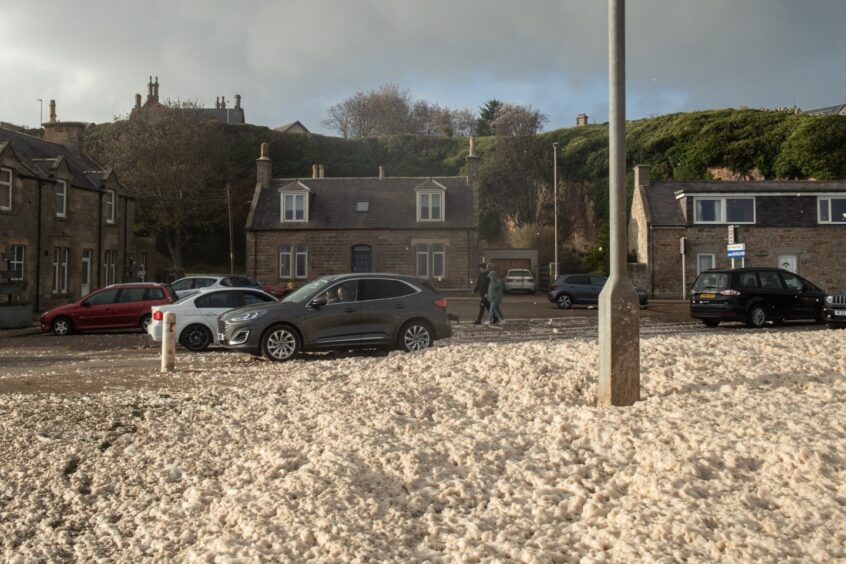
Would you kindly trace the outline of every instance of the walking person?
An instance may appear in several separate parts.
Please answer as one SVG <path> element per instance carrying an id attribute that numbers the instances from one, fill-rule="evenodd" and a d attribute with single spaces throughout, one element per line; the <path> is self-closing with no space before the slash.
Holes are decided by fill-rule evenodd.
<path id="1" fill-rule="evenodd" d="M 483 263 L 478 264 L 479 272 L 475 286 L 472 293 L 480 295 L 480 301 L 478 314 L 474 324 L 477 325 L 481 324 L 483 315 L 488 315 L 488 312 L 490 305 L 486 296 L 487 295 L 489 282 L 487 265 Z"/>
<path id="2" fill-rule="evenodd" d="M 495 266 L 491 265 L 488 275 L 489 279 L 488 290 L 487 296 L 490 304 L 489 309 L 489 321 L 492 325 L 505 320 L 501 310 L 501 304 L 504 292 L 504 282 L 497 274 Z"/>

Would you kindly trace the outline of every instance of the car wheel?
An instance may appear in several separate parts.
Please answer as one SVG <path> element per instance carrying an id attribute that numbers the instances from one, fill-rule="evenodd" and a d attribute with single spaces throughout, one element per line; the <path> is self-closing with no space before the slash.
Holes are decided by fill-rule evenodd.
<path id="1" fill-rule="evenodd" d="M 571 296 L 567 294 L 562 294 L 556 298 L 556 303 L 560 309 L 567 309 L 571 308 L 573 304 L 573 300 Z"/>
<path id="2" fill-rule="evenodd" d="M 206 350 L 211 343 L 213 338 L 211 333 L 206 326 L 198 324 L 194 324 L 185 328 L 180 336 L 180 343 L 186 348 L 192 351 L 197 352 Z"/>
<path id="3" fill-rule="evenodd" d="M 710 328 L 716 327 L 720 324 L 720 320 L 705 319 L 701 320 L 706 327 L 712 327 Z"/>
<path id="4" fill-rule="evenodd" d="M 767 313 L 763 305 L 754 305 L 749 311 L 747 317 L 747 326 L 754 328 L 761 328 L 767 323 Z"/>
<path id="5" fill-rule="evenodd" d="M 404 325 L 400 332 L 399 343 L 402 349 L 408 352 L 414 352 L 424 350 L 430 347 L 433 341 L 432 334 L 432 330 L 427 322 L 419 320 L 413 320 Z"/>
<path id="6" fill-rule="evenodd" d="M 262 338 L 261 346 L 263 355 L 269 360 L 277 362 L 286 361 L 295 356 L 299 351 L 301 347 L 300 339 L 297 333 L 291 327 L 284 325 L 277 325 L 269 329 Z"/>
<path id="7" fill-rule="evenodd" d="M 151 322 L 152 322 L 152 318 L 151 314 L 146 314 L 141 317 L 139 324 L 140 327 L 143 332 L 146 333 Z"/>
<path id="8" fill-rule="evenodd" d="M 66 317 L 58 317 L 53 320 L 51 327 L 53 334 L 59 336 L 64 336 L 68 335 L 73 332 L 73 328 L 72 323 L 70 319 Z"/>

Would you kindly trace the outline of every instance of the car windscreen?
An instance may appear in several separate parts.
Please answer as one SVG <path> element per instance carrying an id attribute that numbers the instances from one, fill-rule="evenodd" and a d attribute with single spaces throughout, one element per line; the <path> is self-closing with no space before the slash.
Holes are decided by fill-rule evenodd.
<path id="1" fill-rule="evenodd" d="M 706 272 L 699 275 L 693 287 L 693 292 L 714 291 L 720 291 L 727 289 L 729 281 L 729 274 L 722 272 Z"/>
<path id="2" fill-rule="evenodd" d="M 300 303 L 305 301 L 315 294 L 326 288 L 331 283 L 330 279 L 322 278 L 313 281 L 298 289 L 285 297 L 281 302 L 290 303 Z"/>

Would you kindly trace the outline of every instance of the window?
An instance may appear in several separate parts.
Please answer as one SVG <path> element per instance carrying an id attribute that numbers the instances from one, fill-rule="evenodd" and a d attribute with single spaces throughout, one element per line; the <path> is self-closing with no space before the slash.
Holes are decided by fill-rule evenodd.
<path id="1" fill-rule="evenodd" d="M 215 278 L 193 278 L 193 288 L 204 288 L 212 286 L 215 282 Z"/>
<path id="2" fill-rule="evenodd" d="M 116 283 L 116 277 L 115 275 L 116 271 L 115 266 L 117 254 L 117 251 L 113 250 L 104 250 L 103 268 L 105 285 L 110 285 Z"/>
<path id="3" fill-rule="evenodd" d="M 25 256 L 26 246 L 18 245 L 11 246 L 12 259 L 7 263 L 9 270 L 16 271 L 20 271 L 20 275 L 12 277 L 11 280 L 22 280 L 25 276 Z"/>
<path id="4" fill-rule="evenodd" d="M 778 272 L 774 271 L 760 271 L 758 274 L 760 281 L 761 288 L 772 289 L 782 289 L 782 287 Z"/>
<path id="5" fill-rule="evenodd" d="M 225 278 L 221 280 L 220 285 L 230 287 L 255 287 L 259 285 L 256 282 L 246 277 L 242 276 L 231 276 Z"/>
<path id="6" fill-rule="evenodd" d="M 276 301 L 273 297 L 257 292 L 253 292 L 245 291 L 241 292 L 244 305 L 252 305 Z"/>
<path id="7" fill-rule="evenodd" d="M 432 250 L 432 274 L 433 278 L 440 279 L 444 278 L 445 274 L 445 248 L 443 244 L 434 244 Z"/>
<path id="8" fill-rule="evenodd" d="M 281 214 L 282 222 L 308 222 L 307 203 L 306 193 L 283 193 L 281 198 L 282 206 Z"/>
<path id="9" fill-rule="evenodd" d="M 57 217 L 63 218 L 67 217 L 67 182 L 63 180 L 58 180 L 55 185 L 56 197 L 55 207 Z"/>
<path id="10" fill-rule="evenodd" d="M 428 246 L 424 244 L 418 244 L 416 247 L 416 273 L 419 278 L 428 278 Z"/>
<path id="11" fill-rule="evenodd" d="M 697 254 L 697 274 L 710 270 L 715 268 L 715 254 Z"/>
<path id="12" fill-rule="evenodd" d="M 91 306 L 102 305 L 106 305 L 114 303 L 119 291 L 118 289 L 109 289 L 94 294 L 85 301 Z"/>
<path id="13" fill-rule="evenodd" d="M 746 288 L 758 288 L 758 282 L 756 274 L 753 272 L 740 272 L 739 282 L 740 286 Z"/>
<path id="14" fill-rule="evenodd" d="M 368 201 L 358 201 L 356 205 L 356 212 L 369 212 L 370 206 L 370 202 Z"/>
<path id="15" fill-rule="evenodd" d="M 171 286 L 173 290 L 178 291 L 187 290 L 191 288 L 193 281 L 192 279 L 184 278 L 173 283 Z"/>
<path id="16" fill-rule="evenodd" d="M 165 294 L 163 288 L 149 288 L 147 291 L 147 298 L 145 298 L 149 301 L 157 301 L 165 299 Z"/>
<path id="17" fill-rule="evenodd" d="M 699 293 L 705 291 L 718 292 L 728 288 L 729 282 L 729 274 L 722 272 L 707 272 L 700 275 L 697 279 L 693 287 L 692 292 Z"/>
<path id="18" fill-rule="evenodd" d="M 308 278 L 308 251 L 307 246 L 303 245 L 291 246 L 293 245 L 283 245 L 279 247 L 279 278 Z"/>
<path id="19" fill-rule="evenodd" d="M 604 287 L 605 284 L 607 279 L 605 277 L 601 276 L 590 276 L 590 283 L 593 287 L 594 286 Z"/>
<path id="20" fill-rule="evenodd" d="M 121 290 L 116 303 L 124 303 L 144 301 L 146 290 L 146 288 L 125 288 Z"/>
<path id="21" fill-rule="evenodd" d="M 357 245 L 352 247 L 352 272 L 358 273 L 361 272 L 371 272 L 371 247 L 368 245 Z"/>
<path id="22" fill-rule="evenodd" d="M 194 303 L 195 307 L 203 309 L 205 308 L 220 309 L 232 309 L 241 307 L 241 292 L 232 290 L 230 291 L 222 291 L 214 292 L 198 297 Z"/>
<path id="23" fill-rule="evenodd" d="M 111 190 L 106 190 L 105 203 L 106 219 L 108 223 L 115 223 L 115 191 Z"/>
<path id="24" fill-rule="evenodd" d="M 818 199 L 819 204 L 818 211 L 818 223 L 846 223 L 846 197 L 840 198 L 827 197 Z"/>
<path id="25" fill-rule="evenodd" d="M 755 224 L 755 199 L 751 197 L 718 197 L 712 198 L 694 197 L 694 223 L 718 223 Z"/>
<path id="26" fill-rule="evenodd" d="M 12 170 L 7 168 L 0 168 L 0 210 L 8 211 L 12 209 Z"/>
<path id="27" fill-rule="evenodd" d="M 318 298 L 324 298 L 328 304 L 335 304 L 353 302 L 359 300 L 358 296 L 359 280 L 348 280 L 333 286 L 324 292 L 315 297 Z"/>
<path id="28" fill-rule="evenodd" d="M 590 280 L 589 276 L 578 275 L 568 277 L 565 281 L 567 284 L 582 285 L 590 285 Z"/>
<path id="29" fill-rule="evenodd" d="M 64 295 L 68 293 L 68 269 L 70 249 L 58 247 L 53 250 L 53 288 L 52 293 L 55 295 Z"/>
<path id="30" fill-rule="evenodd" d="M 407 284 L 398 280 L 378 279 L 361 279 L 359 289 L 359 297 L 360 301 L 397 298 L 412 294 L 417 291 Z"/>
<path id="31" fill-rule="evenodd" d="M 786 286 L 791 289 L 796 290 L 803 291 L 805 288 L 805 286 L 801 278 L 800 278 L 794 274 L 785 273 L 781 273 L 781 276 Z"/>
<path id="32" fill-rule="evenodd" d="M 418 221 L 443 221 L 443 192 L 420 192 L 418 195 Z"/>

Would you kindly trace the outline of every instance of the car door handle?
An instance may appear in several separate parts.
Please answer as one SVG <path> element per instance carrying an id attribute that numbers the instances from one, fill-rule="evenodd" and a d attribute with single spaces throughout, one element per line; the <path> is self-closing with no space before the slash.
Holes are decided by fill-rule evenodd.
<path id="1" fill-rule="evenodd" d="M 344 310 L 345 313 L 352 313 L 358 310 L 355 308 L 349 307 Z"/>
<path id="2" fill-rule="evenodd" d="M 396 309 L 403 309 L 407 306 L 406 305 L 401 303 L 402 304 L 397 304 L 393 306 L 395 310 Z"/>

